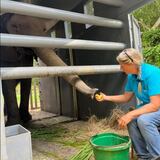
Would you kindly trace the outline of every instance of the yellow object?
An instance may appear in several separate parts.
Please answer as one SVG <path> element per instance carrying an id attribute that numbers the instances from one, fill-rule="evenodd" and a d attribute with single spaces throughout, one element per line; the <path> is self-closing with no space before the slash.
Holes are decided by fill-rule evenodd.
<path id="1" fill-rule="evenodd" d="M 96 94 L 95 96 L 96 100 L 103 100 L 103 95 L 99 94 Z"/>
<path id="2" fill-rule="evenodd" d="M 142 85 L 140 81 L 138 84 L 138 92 L 141 93 L 142 91 Z"/>

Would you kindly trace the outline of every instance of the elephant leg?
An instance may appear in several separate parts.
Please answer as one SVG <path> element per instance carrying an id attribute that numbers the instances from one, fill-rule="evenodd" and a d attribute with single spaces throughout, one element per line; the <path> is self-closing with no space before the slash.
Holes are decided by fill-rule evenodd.
<path id="1" fill-rule="evenodd" d="M 30 113 L 29 112 L 29 98 L 31 87 L 31 79 L 22 79 L 21 81 L 20 79 L 21 88 L 21 92 L 20 90 L 21 94 L 21 97 L 20 106 L 19 110 L 21 119 L 24 123 L 26 123 L 32 119 L 32 117 Z"/>
<path id="2" fill-rule="evenodd" d="M 4 97 L 5 104 L 7 113 L 7 119 L 6 126 L 12 125 L 20 123 L 20 119 L 18 107 L 17 101 L 15 88 L 17 84 L 17 81 L 15 80 L 3 80 L 2 83 L 2 89 Z"/>
<path id="3" fill-rule="evenodd" d="M 4 114 L 6 117 L 7 113 L 7 107 L 5 101 L 4 102 Z"/>

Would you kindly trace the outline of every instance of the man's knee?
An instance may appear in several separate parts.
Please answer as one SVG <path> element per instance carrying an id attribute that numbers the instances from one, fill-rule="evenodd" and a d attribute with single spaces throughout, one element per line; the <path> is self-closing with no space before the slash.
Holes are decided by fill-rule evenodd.
<path id="1" fill-rule="evenodd" d="M 128 130 L 130 134 L 135 132 L 134 131 L 136 128 L 137 130 L 137 124 L 136 119 L 132 120 L 127 126 Z"/>
<path id="2" fill-rule="evenodd" d="M 144 128 L 149 124 L 150 124 L 150 120 L 147 114 L 146 114 L 139 116 L 137 119 L 137 123 L 138 127 L 143 129 Z"/>

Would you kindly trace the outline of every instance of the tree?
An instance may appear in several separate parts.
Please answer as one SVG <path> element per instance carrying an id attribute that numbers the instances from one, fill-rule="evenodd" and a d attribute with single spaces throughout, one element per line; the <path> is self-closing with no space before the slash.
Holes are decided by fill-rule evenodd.
<path id="1" fill-rule="evenodd" d="M 142 33 L 142 38 L 143 52 L 144 60 L 148 63 L 150 63 L 156 65 L 160 67 L 160 30 L 159 26 L 160 12 L 160 0 L 156 0 L 152 2 L 137 10 L 133 13 L 134 16 L 137 20 L 140 26 Z"/>
<path id="2" fill-rule="evenodd" d="M 160 15 L 160 0 L 154 0 L 154 1 L 137 10 L 133 12 L 134 17 L 138 20 L 139 26 L 140 24 L 141 30 L 142 32 L 148 30 L 152 28 L 152 27 L 156 22 L 159 19 Z"/>

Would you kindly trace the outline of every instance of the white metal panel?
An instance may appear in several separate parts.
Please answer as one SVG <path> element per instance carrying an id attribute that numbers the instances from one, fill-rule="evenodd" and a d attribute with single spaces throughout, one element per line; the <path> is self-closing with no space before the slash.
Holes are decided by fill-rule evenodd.
<path id="1" fill-rule="evenodd" d="M 6 140 L 5 131 L 4 116 L 4 105 L 2 95 L 2 82 L 0 77 L 0 90 L 1 88 L 0 95 L 0 102 L 1 100 L 0 105 L 0 159 L 2 160 L 6 160 L 8 159 L 6 149 Z"/>
<path id="2" fill-rule="evenodd" d="M 130 27 L 129 29 L 130 33 L 130 37 L 131 47 L 136 49 L 141 52 L 142 50 L 141 34 L 140 28 L 137 21 L 133 16 L 134 15 L 130 15 L 128 16 L 129 20 L 129 27 Z"/>
<path id="3" fill-rule="evenodd" d="M 31 135 L 29 131 L 20 125 L 14 125 L 6 127 L 6 140 L 7 148 L 8 160 L 32 160 L 32 150 L 31 139 Z"/>

